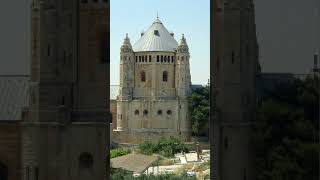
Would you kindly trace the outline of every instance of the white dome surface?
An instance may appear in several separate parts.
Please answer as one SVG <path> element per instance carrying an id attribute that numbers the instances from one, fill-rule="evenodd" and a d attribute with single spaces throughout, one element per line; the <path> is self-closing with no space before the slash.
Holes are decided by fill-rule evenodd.
<path id="1" fill-rule="evenodd" d="M 174 38 L 167 30 L 159 19 L 156 19 L 151 26 L 134 45 L 133 47 L 133 51 L 136 52 L 154 51 L 173 52 L 177 49 L 178 45 L 177 41 Z"/>

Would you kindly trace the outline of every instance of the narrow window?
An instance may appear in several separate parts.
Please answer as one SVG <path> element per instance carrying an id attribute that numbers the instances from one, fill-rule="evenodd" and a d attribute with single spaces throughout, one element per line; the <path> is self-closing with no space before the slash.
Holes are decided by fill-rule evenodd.
<path id="1" fill-rule="evenodd" d="M 62 96 L 61 105 L 65 105 L 65 96 Z"/>
<path id="2" fill-rule="evenodd" d="M 144 62 L 144 56 L 142 56 L 142 62 Z"/>
<path id="3" fill-rule="evenodd" d="M 219 56 L 217 56 L 216 66 L 218 67 L 216 67 L 218 72 L 219 72 L 219 64 L 220 66 L 219 61 Z"/>
<path id="4" fill-rule="evenodd" d="M 143 70 L 140 74 L 141 78 L 141 81 L 144 82 L 146 81 L 146 75 L 144 71 Z"/>
<path id="5" fill-rule="evenodd" d="M 159 55 L 157 55 L 157 62 L 159 62 Z"/>
<path id="6" fill-rule="evenodd" d="M 169 72 L 165 71 L 163 73 L 163 81 L 166 82 L 168 81 L 168 73 Z"/>
<path id="7" fill-rule="evenodd" d="M 229 144 L 228 143 L 228 138 L 226 136 L 224 139 L 224 145 L 226 151 L 227 149 Z"/>
<path id="8" fill-rule="evenodd" d="M 139 56 L 139 62 L 141 62 L 141 56 Z"/>
<path id="9" fill-rule="evenodd" d="M 120 116 L 120 119 L 122 119 L 122 113 Z"/>
<path id="10" fill-rule="evenodd" d="M 234 55 L 235 57 L 234 52 L 232 52 L 231 59 L 232 64 L 234 64 L 235 59 Z"/>
<path id="11" fill-rule="evenodd" d="M 137 59 L 138 59 L 136 55 L 135 58 L 137 63 Z"/>
<path id="12" fill-rule="evenodd" d="M 148 62 L 147 55 L 145 57 L 145 62 Z"/>
<path id="13" fill-rule="evenodd" d="M 151 62 L 151 60 L 152 56 L 150 54 L 149 56 L 149 62 Z"/>
<path id="14" fill-rule="evenodd" d="M 50 56 L 51 52 L 51 48 L 50 43 L 47 48 L 47 56 Z"/>
<path id="15" fill-rule="evenodd" d="M 248 57 L 250 55 L 249 52 L 250 54 L 249 49 L 249 45 L 247 43 L 246 48 L 246 53 Z"/>
<path id="16" fill-rule="evenodd" d="M 35 169 L 35 180 L 39 180 L 39 168 L 37 166 Z"/>
<path id="17" fill-rule="evenodd" d="M 72 14 L 69 14 L 69 28 L 72 28 Z"/>
<path id="18" fill-rule="evenodd" d="M 164 62 L 168 61 L 167 60 L 167 56 L 164 56 Z"/>
<path id="19" fill-rule="evenodd" d="M 161 62 L 163 62 L 163 56 L 161 54 Z"/>
<path id="20" fill-rule="evenodd" d="M 28 167 L 26 167 L 26 180 L 30 180 L 30 168 Z"/>
<path id="21" fill-rule="evenodd" d="M 139 110 L 135 110 L 135 115 L 139 115 Z"/>
<path id="22" fill-rule="evenodd" d="M 170 56 L 168 56 L 168 61 L 170 64 Z"/>
<path id="23" fill-rule="evenodd" d="M 184 60 L 184 56 L 182 56 L 181 59 L 182 62 Z"/>
<path id="24" fill-rule="evenodd" d="M 174 56 L 172 56 L 171 60 L 172 58 L 172 62 L 174 62 Z"/>

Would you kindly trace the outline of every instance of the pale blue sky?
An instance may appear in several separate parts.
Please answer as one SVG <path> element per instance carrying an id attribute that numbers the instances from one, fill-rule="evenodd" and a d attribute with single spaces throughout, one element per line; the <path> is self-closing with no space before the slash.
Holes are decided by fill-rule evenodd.
<path id="1" fill-rule="evenodd" d="M 153 22 L 156 18 L 158 12 L 160 19 L 169 32 L 173 31 L 175 34 L 175 38 L 179 43 L 182 34 L 185 34 L 191 55 L 190 62 L 191 78 L 193 84 L 206 84 L 208 80 L 210 72 L 210 0 L 130 0 L 111 0 L 110 25 L 111 61 L 110 68 L 111 72 L 110 83 L 113 85 L 119 85 L 119 70 L 120 48 L 126 33 L 128 33 L 132 46 L 139 38 L 141 32 L 146 30 Z"/>

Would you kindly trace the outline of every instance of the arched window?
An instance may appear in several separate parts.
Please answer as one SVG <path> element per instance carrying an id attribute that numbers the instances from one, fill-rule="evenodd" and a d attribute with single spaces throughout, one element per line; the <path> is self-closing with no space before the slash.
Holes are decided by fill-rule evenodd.
<path id="1" fill-rule="evenodd" d="M 144 62 L 144 56 L 142 56 L 142 62 Z"/>
<path id="2" fill-rule="evenodd" d="M 139 56 L 139 62 L 141 62 L 141 56 Z"/>
<path id="3" fill-rule="evenodd" d="M 219 71 L 219 64 L 220 66 L 219 62 L 220 64 L 219 60 L 219 56 L 217 56 L 216 67 L 217 65 L 216 69 L 217 67 L 217 71 Z"/>
<path id="4" fill-rule="evenodd" d="M 81 169 L 85 169 L 92 168 L 93 164 L 93 157 L 90 153 L 86 152 L 84 152 L 80 154 L 79 159 L 79 168 Z"/>
<path id="5" fill-rule="evenodd" d="M 139 115 L 139 110 L 135 110 L 134 114 L 135 112 L 135 115 Z"/>
<path id="6" fill-rule="evenodd" d="M 166 82 L 168 81 L 168 73 L 169 72 L 165 71 L 163 73 L 163 81 Z"/>
<path id="7" fill-rule="evenodd" d="M 143 115 L 147 115 L 148 114 L 148 110 L 144 110 Z"/>
<path id="8" fill-rule="evenodd" d="M 146 75 L 144 71 L 141 71 L 140 75 L 141 77 L 141 81 L 144 82 L 146 81 Z"/>
<path id="9" fill-rule="evenodd" d="M 162 110 L 158 110 L 157 114 L 160 115 L 162 115 Z"/>
<path id="10" fill-rule="evenodd" d="M 149 56 L 149 61 L 150 63 L 152 58 L 150 54 Z"/>
<path id="11" fill-rule="evenodd" d="M 8 167 L 4 164 L 0 162 L 0 179 L 3 180 L 8 180 Z"/>
<path id="12" fill-rule="evenodd" d="M 159 62 L 159 55 L 157 55 L 157 62 Z"/>
<path id="13" fill-rule="evenodd" d="M 232 64 L 234 64 L 235 59 L 234 55 L 235 57 L 234 52 L 232 52 L 231 59 Z"/>
<path id="14" fill-rule="evenodd" d="M 170 115 L 172 114 L 172 111 L 171 110 L 167 110 L 167 114 Z"/>
<path id="15" fill-rule="evenodd" d="M 226 136 L 224 139 L 224 145 L 226 151 L 227 149 L 229 144 L 228 139 Z"/>
<path id="16" fill-rule="evenodd" d="M 181 59 L 182 62 L 184 60 L 184 56 L 182 56 Z"/>

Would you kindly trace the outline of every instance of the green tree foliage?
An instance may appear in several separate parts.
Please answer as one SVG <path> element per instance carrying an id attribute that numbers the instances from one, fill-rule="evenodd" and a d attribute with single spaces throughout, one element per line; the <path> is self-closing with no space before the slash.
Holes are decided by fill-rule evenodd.
<path id="1" fill-rule="evenodd" d="M 184 143 L 180 140 L 176 138 L 172 137 L 166 138 L 162 137 L 158 142 L 153 142 L 147 141 L 143 143 L 138 146 L 140 153 L 149 155 L 155 153 L 161 154 L 162 155 L 166 157 L 170 157 L 174 156 L 175 153 L 184 152 L 188 152 L 188 149 Z"/>
<path id="2" fill-rule="evenodd" d="M 154 175 L 146 175 L 144 174 L 138 177 L 133 177 L 131 172 L 121 169 L 115 169 L 111 171 L 111 180 L 196 180 L 196 178 L 194 177 L 188 177 L 186 173 L 180 174 L 182 175 L 168 174 L 164 174 L 156 176 Z"/>
<path id="3" fill-rule="evenodd" d="M 199 88 L 193 91 L 193 92 L 189 99 L 189 110 L 191 118 L 192 128 L 192 134 L 195 136 L 208 136 L 209 124 L 209 113 L 210 109 L 209 104 L 209 88 L 210 87 L 206 86 L 205 87 Z"/>
<path id="4" fill-rule="evenodd" d="M 255 167 L 257 168 L 257 180 L 315 180 L 319 178 L 318 167 L 319 153 L 318 124 L 318 100 L 319 90 L 317 87 L 317 79 L 309 77 L 305 80 L 297 80 L 293 83 L 283 83 L 276 86 L 275 91 L 270 92 L 268 96 L 264 98 L 258 109 L 257 117 L 257 121 L 254 126 L 254 133 L 253 138 L 256 157 Z"/>
<path id="5" fill-rule="evenodd" d="M 113 158 L 129 154 L 131 152 L 129 150 L 121 148 L 116 148 L 118 149 L 114 149 L 110 150 L 110 158 Z"/>

